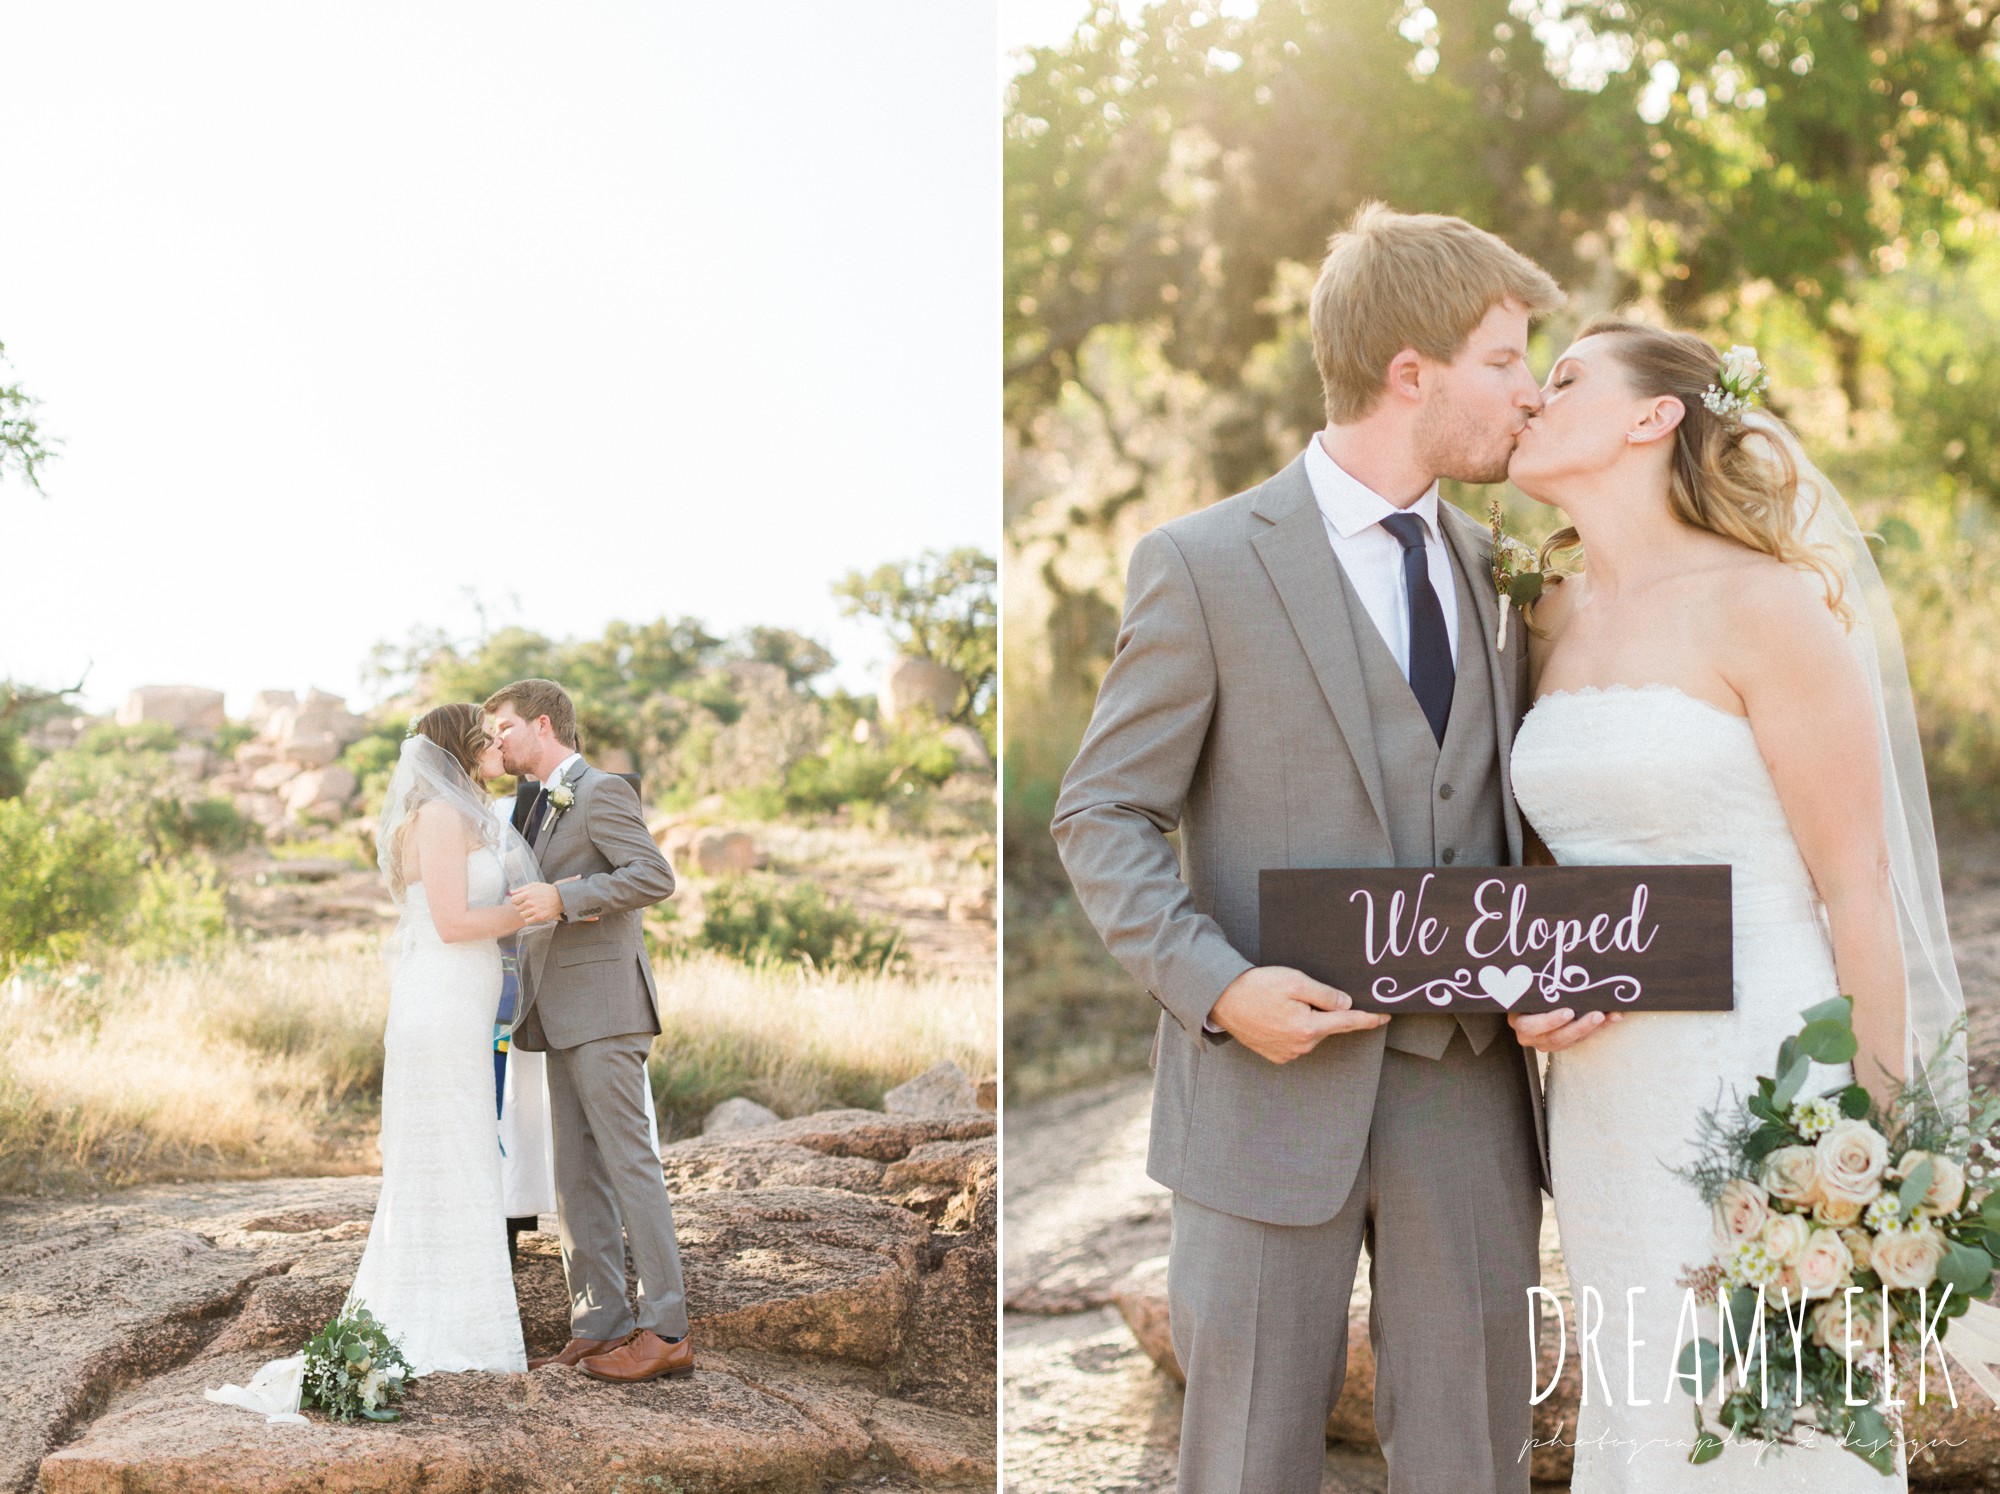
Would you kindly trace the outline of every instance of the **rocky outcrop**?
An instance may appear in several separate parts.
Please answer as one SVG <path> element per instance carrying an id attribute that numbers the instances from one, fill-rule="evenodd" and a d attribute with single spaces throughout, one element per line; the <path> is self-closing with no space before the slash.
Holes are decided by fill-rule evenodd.
<path id="1" fill-rule="evenodd" d="M 156 722 L 163 723 L 182 735 L 205 738 L 213 736 L 225 724 L 224 695 L 222 691 L 187 685 L 142 686 L 130 691 L 116 713 L 116 724 L 127 726 Z"/>
<path id="2" fill-rule="evenodd" d="M 613 1388 L 568 1371 L 431 1377 L 412 1388 L 403 1421 L 388 1427 L 274 1427 L 200 1399 L 202 1388 L 246 1380 L 264 1360 L 293 1350 L 339 1306 L 365 1240 L 378 1180 L 363 1177 L 141 1189 L 98 1203 L 20 1204 L 0 1214 L 13 1246 L 0 1311 L 0 1491 L 90 1494 L 114 1490 L 540 1490 L 597 1488 L 812 1491 L 842 1486 L 991 1489 L 994 1475 L 996 1159 L 991 1115 L 903 1117 L 838 1110 L 666 1147 L 661 1162 L 674 1198 L 698 1362 L 692 1380 Z M 530 1354 L 555 1349 L 567 1335 L 567 1299 L 554 1235 L 523 1235 L 515 1282 Z"/>
<path id="3" fill-rule="evenodd" d="M 774 1111 L 745 1097 L 735 1095 L 713 1107 L 703 1119 L 701 1134 L 705 1137 L 722 1135 L 757 1129 L 777 1122 L 780 1118 Z"/>
<path id="4" fill-rule="evenodd" d="M 283 838 L 293 826 L 336 825 L 351 812 L 358 786 L 357 776 L 336 761 L 343 750 L 368 732 L 367 720 L 349 711 L 343 697 L 314 689 L 301 701 L 290 691 L 264 691 L 255 696 L 248 719 L 257 736 L 237 746 L 231 765 L 213 781 L 216 788 L 233 794 L 238 811 L 259 824 L 269 838 Z"/>
<path id="5" fill-rule="evenodd" d="M 884 1097 L 884 1109 L 893 1114 L 920 1116 L 939 1116 L 978 1110 L 977 1093 L 971 1081 L 957 1065 L 947 1060 L 940 1062 L 916 1077 L 888 1091 Z"/>

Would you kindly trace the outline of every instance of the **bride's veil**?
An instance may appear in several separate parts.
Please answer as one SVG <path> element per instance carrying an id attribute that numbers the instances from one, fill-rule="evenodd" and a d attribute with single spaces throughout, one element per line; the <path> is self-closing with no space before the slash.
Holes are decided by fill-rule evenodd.
<path id="1" fill-rule="evenodd" d="M 1943 1114 L 1962 1121 L 1966 1107 L 1966 1044 L 1961 1022 L 1966 1004 L 1950 946 L 1934 827 L 1907 664 L 1887 590 L 1860 527 L 1837 488 L 1809 458 L 1787 425 L 1757 409 L 1742 418 L 1788 453 L 1798 475 L 1797 509 L 1803 538 L 1834 566 L 1853 617 L 1848 640 L 1867 677 L 1874 704 L 1882 769 L 1885 838 L 1906 979 L 1907 1005 L 1905 1072 L 1912 1080 L 1920 1075 Z"/>
<path id="2" fill-rule="evenodd" d="M 506 891 L 543 879 L 533 854 L 521 836 L 495 810 L 492 802 L 450 751 L 421 733 L 404 739 L 376 826 L 377 863 L 387 889 L 401 916 L 387 948 L 392 967 L 406 946 L 410 925 L 409 892 L 403 873 L 404 839 L 418 812 L 431 803 L 444 803 L 463 820 L 470 842 L 493 852 L 502 866 Z"/>

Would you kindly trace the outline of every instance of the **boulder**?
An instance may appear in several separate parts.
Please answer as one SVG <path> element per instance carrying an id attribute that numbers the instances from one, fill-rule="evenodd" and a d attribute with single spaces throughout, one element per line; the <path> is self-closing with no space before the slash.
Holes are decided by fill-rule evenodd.
<path id="1" fill-rule="evenodd" d="M 316 806 L 331 803 L 337 811 L 351 799 L 358 785 L 354 774 L 342 766 L 332 765 L 303 771 L 285 784 L 282 797 L 288 810 L 296 816 L 303 817 Z"/>
<path id="2" fill-rule="evenodd" d="M 993 757 L 979 731 L 965 724 L 956 724 L 946 728 L 941 735 L 941 740 L 958 754 L 960 768 L 991 773 L 995 765 Z"/>
<path id="3" fill-rule="evenodd" d="M 975 1089 L 977 1108 L 990 1113 L 996 1112 L 998 1099 L 997 1076 L 988 1076 L 977 1081 Z"/>
<path id="4" fill-rule="evenodd" d="M 234 753 L 234 762 L 246 772 L 253 772 L 276 762 L 278 754 L 273 744 L 259 740 L 240 743 Z"/>
<path id="5" fill-rule="evenodd" d="M 178 746 L 169 755 L 169 761 L 176 775 L 185 782 L 198 783 L 207 775 L 212 759 L 212 754 L 206 746 L 196 741 Z"/>
<path id="6" fill-rule="evenodd" d="M 891 1115 L 939 1116 L 978 1111 L 977 1093 L 971 1081 L 955 1063 L 946 1060 L 885 1094 L 882 1108 Z"/>
<path id="7" fill-rule="evenodd" d="M 285 735 L 276 745 L 280 758 L 308 767 L 324 766 L 333 763 L 339 754 L 340 746 L 334 735 L 327 731 L 294 730 Z"/>
<path id="8" fill-rule="evenodd" d="M 902 658 L 893 662 L 883 676 L 877 695 L 879 711 L 883 721 L 892 724 L 907 720 L 913 713 L 927 712 L 938 721 L 947 720 L 956 708 L 963 683 L 960 674 L 946 666 L 923 658 Z"/>
<path id="9" fill-rule="evenodd" d="M 741 874 L 768 865 L 768 857 L 752 835 L 743 831 L 718 828 L 704 828 L 694 832 L 688 842 L 685 859 L 692 869 L 709 876 Z"/>
<path id="10" fill-rule="evenodd" d="M 776 1123 L 780 1118 L 775 1112 L 762 1105 L 741 1096 L 734 1096 L 713 1107 L 704 1118 L 700 1132 L 704 1137 L 747 1131 Z"/>
<path id="11" fill-rule="evenodd" d="M 225 725 L 224 692 L 193 686 L 142 686 L 130 692 L 117 712 L 116 721 L 122 727 L 162 721 L 179 733 L 199 737 L 211 736 Z"/>
<path id="12" fill-rule="evenodd" d="M 273 793 L 281 789 L 304 770 L 299 763 L 288 761 L 272 761 L 252 772 L 249 779 L 250 791 L 257 793 Z"/>
<path id="13" fill-rule="evenodd" d="M 252 701 L 247 718 L 248 723 L 260 736 L 264 735 L 273 716 L 280 711 L 296 712 L 298 704 L 296 693 L 288 690 L 266 690 L 257 692 Z"/>
<path id="14" fill-rule="evenodd" d="M 629 750 L 617 747 L 606 747 L 591 754 L 592 763 L 604 772 L 616 774 L 634 773 L 638 771 L 634 757 Z"/>

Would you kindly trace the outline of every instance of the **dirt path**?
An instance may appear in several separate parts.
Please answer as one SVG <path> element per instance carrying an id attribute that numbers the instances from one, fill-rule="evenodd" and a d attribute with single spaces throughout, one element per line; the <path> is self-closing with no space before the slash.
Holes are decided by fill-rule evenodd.
<path id="1" fill-rule="evenodd" d="M 1168 1250 L 1169 1194 L 1144 1174 L 1151 1076 L 1139 1075 L 1029 1105 L 1010 1106 L 1005 1116 L 1003 1469 L 1007 1494 L 1166 1494 L 1174 1488 L 1182 1393 L 1140 1349 L 1110 1300 L 1110 1289 L 1131 1266 Z M 1977 1082 L 2000 1087 L 2000 836 L 1958 838 L 1945 847 L 1944 866 L 1954 946 L 1971 1016 L 1971 1048 Z M 1379 1494 L 1387 1488 L 1386 1467 L 1375 1450 L 1330 1446 L 1322 1482 L 1322 1494 Z"/>

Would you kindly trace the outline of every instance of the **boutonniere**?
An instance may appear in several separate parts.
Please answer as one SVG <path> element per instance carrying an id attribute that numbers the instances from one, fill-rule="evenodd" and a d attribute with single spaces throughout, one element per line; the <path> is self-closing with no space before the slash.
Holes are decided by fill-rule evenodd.
<path id="1" fill-rule="evenodd" d="M 553 816 L 558 819 L 574 806 L 575 800 L 574 790 L 568 783 L 559 781 L 547 790 L 547 797 Z"/>
<path id="2" fill-rule="evenodd" d="M 1505 532 L 1499 500 L 1493 499 L 1489 507 L 1489 525 L 1493 541 L 1493 574 L 1500 614 L 1496 645 L 1497 651 L 1505 652 L 1511 605 L 1526 612 L 1543 593 L 1547 575 L 1541 568 L 1537 552 L 1523 541 Z"/>

